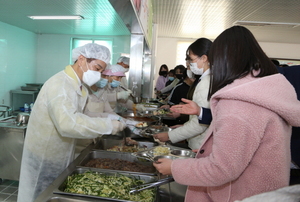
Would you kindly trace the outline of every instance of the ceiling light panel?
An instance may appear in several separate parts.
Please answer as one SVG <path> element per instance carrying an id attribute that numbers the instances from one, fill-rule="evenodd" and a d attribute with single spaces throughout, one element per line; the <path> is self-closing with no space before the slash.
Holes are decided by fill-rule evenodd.
<path id="1" fill-rule="evenodd" d="M 79 20 L 83 19 L 83 17 L 79 15 L 75 16 L 27 16 L 30 18 L 34 20 Z"/>

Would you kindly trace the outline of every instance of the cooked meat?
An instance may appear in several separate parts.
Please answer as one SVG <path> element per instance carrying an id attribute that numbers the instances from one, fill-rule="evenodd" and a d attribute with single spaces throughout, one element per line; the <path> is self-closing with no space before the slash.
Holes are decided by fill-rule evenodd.
<path id="1" fill-rule="evenodd" d="M 120 170 L 125 171 L 138 172 L 151 173 L 155 172 L 155 168 L 152 166 L 143 165 L 135 162 L 131 162 L 119 159 L 98 158 L 97 158 L 89 161 L 85 166 L 87 167 L 91 167 L 103 169 Z"/>

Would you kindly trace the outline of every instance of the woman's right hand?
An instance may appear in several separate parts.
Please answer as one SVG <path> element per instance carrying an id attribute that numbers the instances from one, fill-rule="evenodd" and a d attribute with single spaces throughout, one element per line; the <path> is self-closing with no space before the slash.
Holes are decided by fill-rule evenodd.
<path id="1" fill-rule="evenodd" d="M 199 116 L 201 111 L 201 107 L 198 106 L 198 104 L 191 100 L 186 99 L 182 98 L 181 100 L 187 104 L 181 104 L 172 106 L 170 109 L 173 112 L 175 112 L 183 114 L 193 115 L 197 115 Z"/>

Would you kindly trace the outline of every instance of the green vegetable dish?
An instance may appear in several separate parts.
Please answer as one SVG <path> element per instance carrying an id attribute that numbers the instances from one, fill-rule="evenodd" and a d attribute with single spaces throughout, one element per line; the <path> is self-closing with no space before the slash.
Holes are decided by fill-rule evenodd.
<path id="1" fill-rule="evenodd" d="M 80 174 L 76 174 L 68 176 L 64 192 L 75 193 L 77 194 L 90 195 L 108 198 L 112 198 L 116 199 L 133 201 L 144 202 L 153 202 L 155 195 L 155 189 L 147 189 L 135 194 L 129 194 L 130 188 L 146 183 L 143 180 L 132 178 L 126 176 L 121 174 L 109 175 L 101 173 L 87 171 L 87 172 Z"/>

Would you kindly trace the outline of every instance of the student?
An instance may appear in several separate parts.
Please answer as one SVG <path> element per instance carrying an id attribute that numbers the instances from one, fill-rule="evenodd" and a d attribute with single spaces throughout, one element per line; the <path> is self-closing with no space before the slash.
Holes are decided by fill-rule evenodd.
<path id="1" fill-rule="evenodd" d="M 290 163 L 291 159 L 290 150 L 291 125 L 300 126 L 300 103 L 292 86 L 283 75 L 279 74 L 275 66 L 265 54 L 250 31 L 244 27 L 235 26 L 226 30 L 217 37 L 213 43 L 208 56 L 210 60 L 212 78 L 209 96 L 213 119 L 204 139 L 194 159 L 160 159 L 154 165 L 160 173 L 173 176 L 176 181 L 181 184 L 189 185 L 186 194 L 185 201 L 190 202 L 226 201 L 230 202 L 243 199 L 264 192 L 275 190 L 282 187 L 288 186 L 289 182 Z"/>
<path id="2" fill-rule="evenodd" d="M 165 87 L 166 86 L 166 82 L 167 82 L 169 78 L 168 77 L 168 66 L 165 64 L 161 65 L 161 66 L 159 70 L 159 76 L 156 83 L 155 90 L 159 91 Z"/>
<path id="3" fill-rule="evenodd" d="M 190 64 L 191 71 L 196 75 L 201 75 L 201 77 L 198 77 L 198 83 L 195 88 L 193 95 L 193 100 L 200 106 L 204 107 L 209 108 L 209 102 L 207 98 L 209 90 L 210 80 L 210 70 L 208 54 L 209 49 L 212 43 L 209 39 L 203 38 L 198 39 L 189 46 L 186 53 L 187 58 Z M 165 142 L 170 140 L 173 144 L 187 139 L 188 143 L 188 147 L 192 149 L 198 149 L 204 138 L 205 132 L 210 124 L 199 124 L 197 115 L 190 116 L 188 121 L 184 123 L 184 125 L 173 130 L 172 131 L 159 133 L 153 136 L 161 141 Z M 186 89 L 186 97 L 188 91 Z"/>

